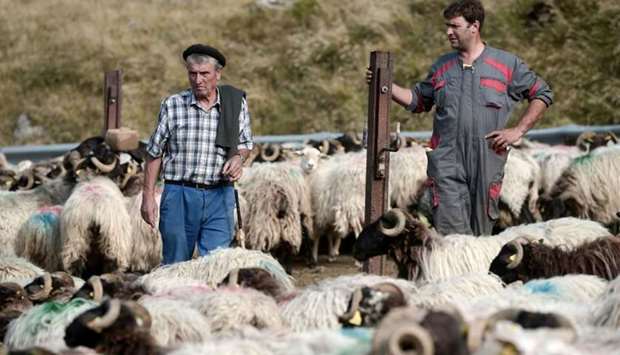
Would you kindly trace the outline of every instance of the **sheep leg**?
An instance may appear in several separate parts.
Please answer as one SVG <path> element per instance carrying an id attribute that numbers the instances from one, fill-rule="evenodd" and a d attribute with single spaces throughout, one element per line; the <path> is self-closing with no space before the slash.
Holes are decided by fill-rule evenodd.
<path id="1" fill-rule="evenodd" d="M 318 237 L 314 240 L 312 240 L 311 262 L 310 265 L 312 267 L 316 267 L 318 264 L 318 257 L 319 243 L 319 239 Z"/>
<path id="2" fill-rule="evenodd" d="M 339 254 L 339 250 L 341 241 L 342 238 L 340 236 L 333 234 L 335 233 L 331 233 L 328 235 L 329 247 L 329 255 L 328 260 L 329 262 L 333 262 Z"/>

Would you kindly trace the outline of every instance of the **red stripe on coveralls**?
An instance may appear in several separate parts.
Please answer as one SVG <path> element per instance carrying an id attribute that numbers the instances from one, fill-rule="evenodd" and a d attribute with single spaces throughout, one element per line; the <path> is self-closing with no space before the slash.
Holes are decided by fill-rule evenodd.
<path id="1" fill-rule="evenodd" d="M 437 79 L 439 78 L 446 72 L 454 65 L 458 62 L 456 58 L 447 62 L 440 67 L 432 76 L 432 84 L 435 88 Z"/>
<path id="2" fill-rule="evenodd" d="M 492 58 L 487 58 L 484 59 L 484 63 L 488 64 L 496 69 L 502 73 L 508 83 L 511 83 L 512 79 L 512 70 L 506 65 Z"/>
<path id="3" fill-rule="evenodd" d="M 529 94 L 529 98 L 532 99 L 535 95 L 540 86 L 540 81 L 536 81 L 534 85 L 530 88 Z"/>
<path id="4" fill-rule="evenodd" d="M 416 113 L 419 113 L 424 111 L 424 104 L 422 95 L 416 90 L 415 89 L 415 93 L 417 97 L 417 104 L 415 110 L 412 112 Z"/>
<path id="5" fill-rule="evenodd" d="M 494 89 L 497 91 L 502 92 L 506 92 L 507 88 L 506 84 L 505 84 L 500 81 L 495 79 L 484 78 L 480 80 L 481 87 L 482 86 Z"/>

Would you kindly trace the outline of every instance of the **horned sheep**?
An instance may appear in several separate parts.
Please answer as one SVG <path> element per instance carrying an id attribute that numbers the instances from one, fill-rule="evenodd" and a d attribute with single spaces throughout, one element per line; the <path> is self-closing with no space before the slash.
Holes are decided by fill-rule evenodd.
<path id="1" fill-rule="evenodd" d="M 484 272 L 488 270 L 492 260 L 504 244 L 518 236 L 529 235 L 544 239 L 551 245 L 565 244 L 572 247 L 601 236 L 609 236 L 607 229 L 595 222 L 569 218 L 513 227 L 495 236 L 479 237 L 464 235 L 450 235 L 441 237 L 410 214 L 399 209 L 392 209 L 377 221 L 367 226 L 354 245 L 354 257 L 361 261 L 373 256 L 387 254 L 396 262 L 401 277 L 420 282 L 438 280 L 469 273 Z"/>

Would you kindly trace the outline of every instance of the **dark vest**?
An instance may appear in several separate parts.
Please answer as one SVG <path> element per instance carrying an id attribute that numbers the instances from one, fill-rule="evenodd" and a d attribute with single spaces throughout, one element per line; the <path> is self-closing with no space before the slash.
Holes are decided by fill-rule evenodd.
<path id="1" fill-rule="evenodd" d="M 220 112 L 215 143 L 216 145 L 226 149 L 228 157 L 229 158 L 236 154 L 239 141 L 239 117 L 242 105 L 242 99 L 246 96 L 245 92 L 229 85 L 218 86 L 220 98 Z"/>

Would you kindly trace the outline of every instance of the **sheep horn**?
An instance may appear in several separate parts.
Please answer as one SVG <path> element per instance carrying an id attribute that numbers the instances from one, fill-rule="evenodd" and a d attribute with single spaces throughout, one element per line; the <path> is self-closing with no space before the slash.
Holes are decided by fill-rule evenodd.
<path id="1" fill-rule="evenodd" d="M 406 218 L 404 214 L 401 210 L 397 208 L 393 208 L 388 211 L 380 220 L 379 227 L 380 232 L 386 236 L 391 237 L 397 236 L 404 231 L 406 222 Z"/>
<path id="2" fill-rule="evenodd" d="M 22 190 L 28 190 L 32 188 L 34 184 L 34 174 L 30 169 L 25 176 L 27 177 L 27 182 L 26 186 L 19 186 L 19 189 Z"/>
<path id="3" fill-rule="evenodd" d="M 114 323 L 118 317 L 120 313 L 121 307 L 121 302 L 117 299 L 111 299 L 108 304 L 108 309 L 106 313 L 100 317 L 97 317 L 86 323 L 86 326 L 95 332 L 100 333 L 104 329 L 108 327 Z"/>
<path id="4" fill-rule="evenodd" d="M 354 317 L 355 313 L 358 311 L 359 305 L 362 300 L 363 296 L 362 292 L 362 288 L 357 288 L 354 292 L 351 298 L 350 306 L 349 310 L 339 317 L 339 320 L 343 322 L 347 322 Z"/>
<path id="5" fill-rule="evenodd" d="M 136 174 L 138 170 L 137 166 L 132 162 L 128 162 L 127 171 L 124 176 L 122 182 L 121 180 L 120 188 L 123 189 L 126 185 L 130 178 Z"/>
<path id="6" fill-rule="evenodd" d="M 113 162 L 107 165 L 102 163 L 97 157 L 93 156 L 92 158 L 91 156 L 91 162 L 103 173 L 108 173 L 112 171 L 116 165 L 117 159 L 115 155 Z"/>
<path id="7" fill-rule="evenodd" d="M 517 239 L 518 240 L 513 240 L 508 243 L 508 245 L 512 245 L 516 250 L 516 252 L 514 260 L 511 260 L 509 264 L 506 267 L 509 269 L 515 269 L 522 261 L 524 252 L 523 251 L 523 247 L 519 240 Z"/>
<path id="8" fill-rule="evenodd" d="M 608 132 L 607 133 L 605 139 L 606 142 L 612 141 L 615 145 L 616 144 L 618 143 L 618 139 L 614 132 L 610 131 Z"/>
<path id="9" fill-rule="evenodd" d="M 330 142 L 327 140 L 323 140 L 319 146 L 318 148 L 321 153 L 328 154 L 330 145 Z"/>
<path id="10" fill-rule="evenodd" d="M 382 282 L 370 287 L 378 291 L 387 293 L 395 295 L 400 295 L 404 298 L 403 292 L 402 291 L 398 286 L 391 282 Z"/>
<path id="11" fill-rule="evenodd" d="M 97 302 L 101 301 L 103 297 L 103 286 L 100 277 L 95 275 L 90 277 L 87 282 L 90 284 L 93 290 L 93 300 Z"/>
<path id="12" fill-rule="evenodd" d="M 357 133 L 353 132 L 348 134 L 353 144 L 357 145 L 361 145 L 362 144 L 362 140 L 361 137 L 359 137 Z"/>
<path id="13" fill-rule="evenodd" d="M 30 295 L 29 298 L 34 301 L 36 301 L 47 298 L 48 297 L 52 290 L 52 278 L 50 273 L 47 272 L 42 275 L 43 279 L 43 287 L 41 290 Z"/>
<path id="14" fill-rule="evenodd" d="M 277 160 L 280 155 L 280 149 L 279 145 L 275 144 L 265 143 L 267 144 L 264 144 L 261 150 L 260 156 L 264 161 L 271 162 Z M 269 155 L 266 151 L 271 148 L 272 154 Z"/>
<path id="15" fill-rule="evenodd" d="M 228 277 L 229 277 L 228 283 L 229 287 L 231 285 L 237 285 L 238 283 L 239 268 L 235 268 L 229 273 Z"/>
<path id="16" fill-rule="evenodd" d="M 150 329 L 152 324 L 152 318 L 150 314 L 146 308 L 138 303 L 131 301 L 129 302 L 125 302 L 125 304 L 130 311 L 135 321 L 137 326 L 142 329 Z"/>
<path id="17" fill-rule="evenodd" d="M 398 328 L 393 335 L 389 337 L 387 346 L 389 355 L 402 355 L 411 353 L 407 349 L 415 349 L 415 354 L 426 355 L 434 355 L 434 345 L 431 337 L 427 330 L 420 326 L 415 324 L 409 324 L 405 326 Z"/>
<path id="18" fill-rule="evenodd" d="M 589 149 L 589 144 L 591 144 L 595 133 L 590 131 L 586 131 L 586 132 L 581 133 L 578 137 L 576 141 L 576 146 L 580 148 L 581 150 L 588 151 Z"/>

